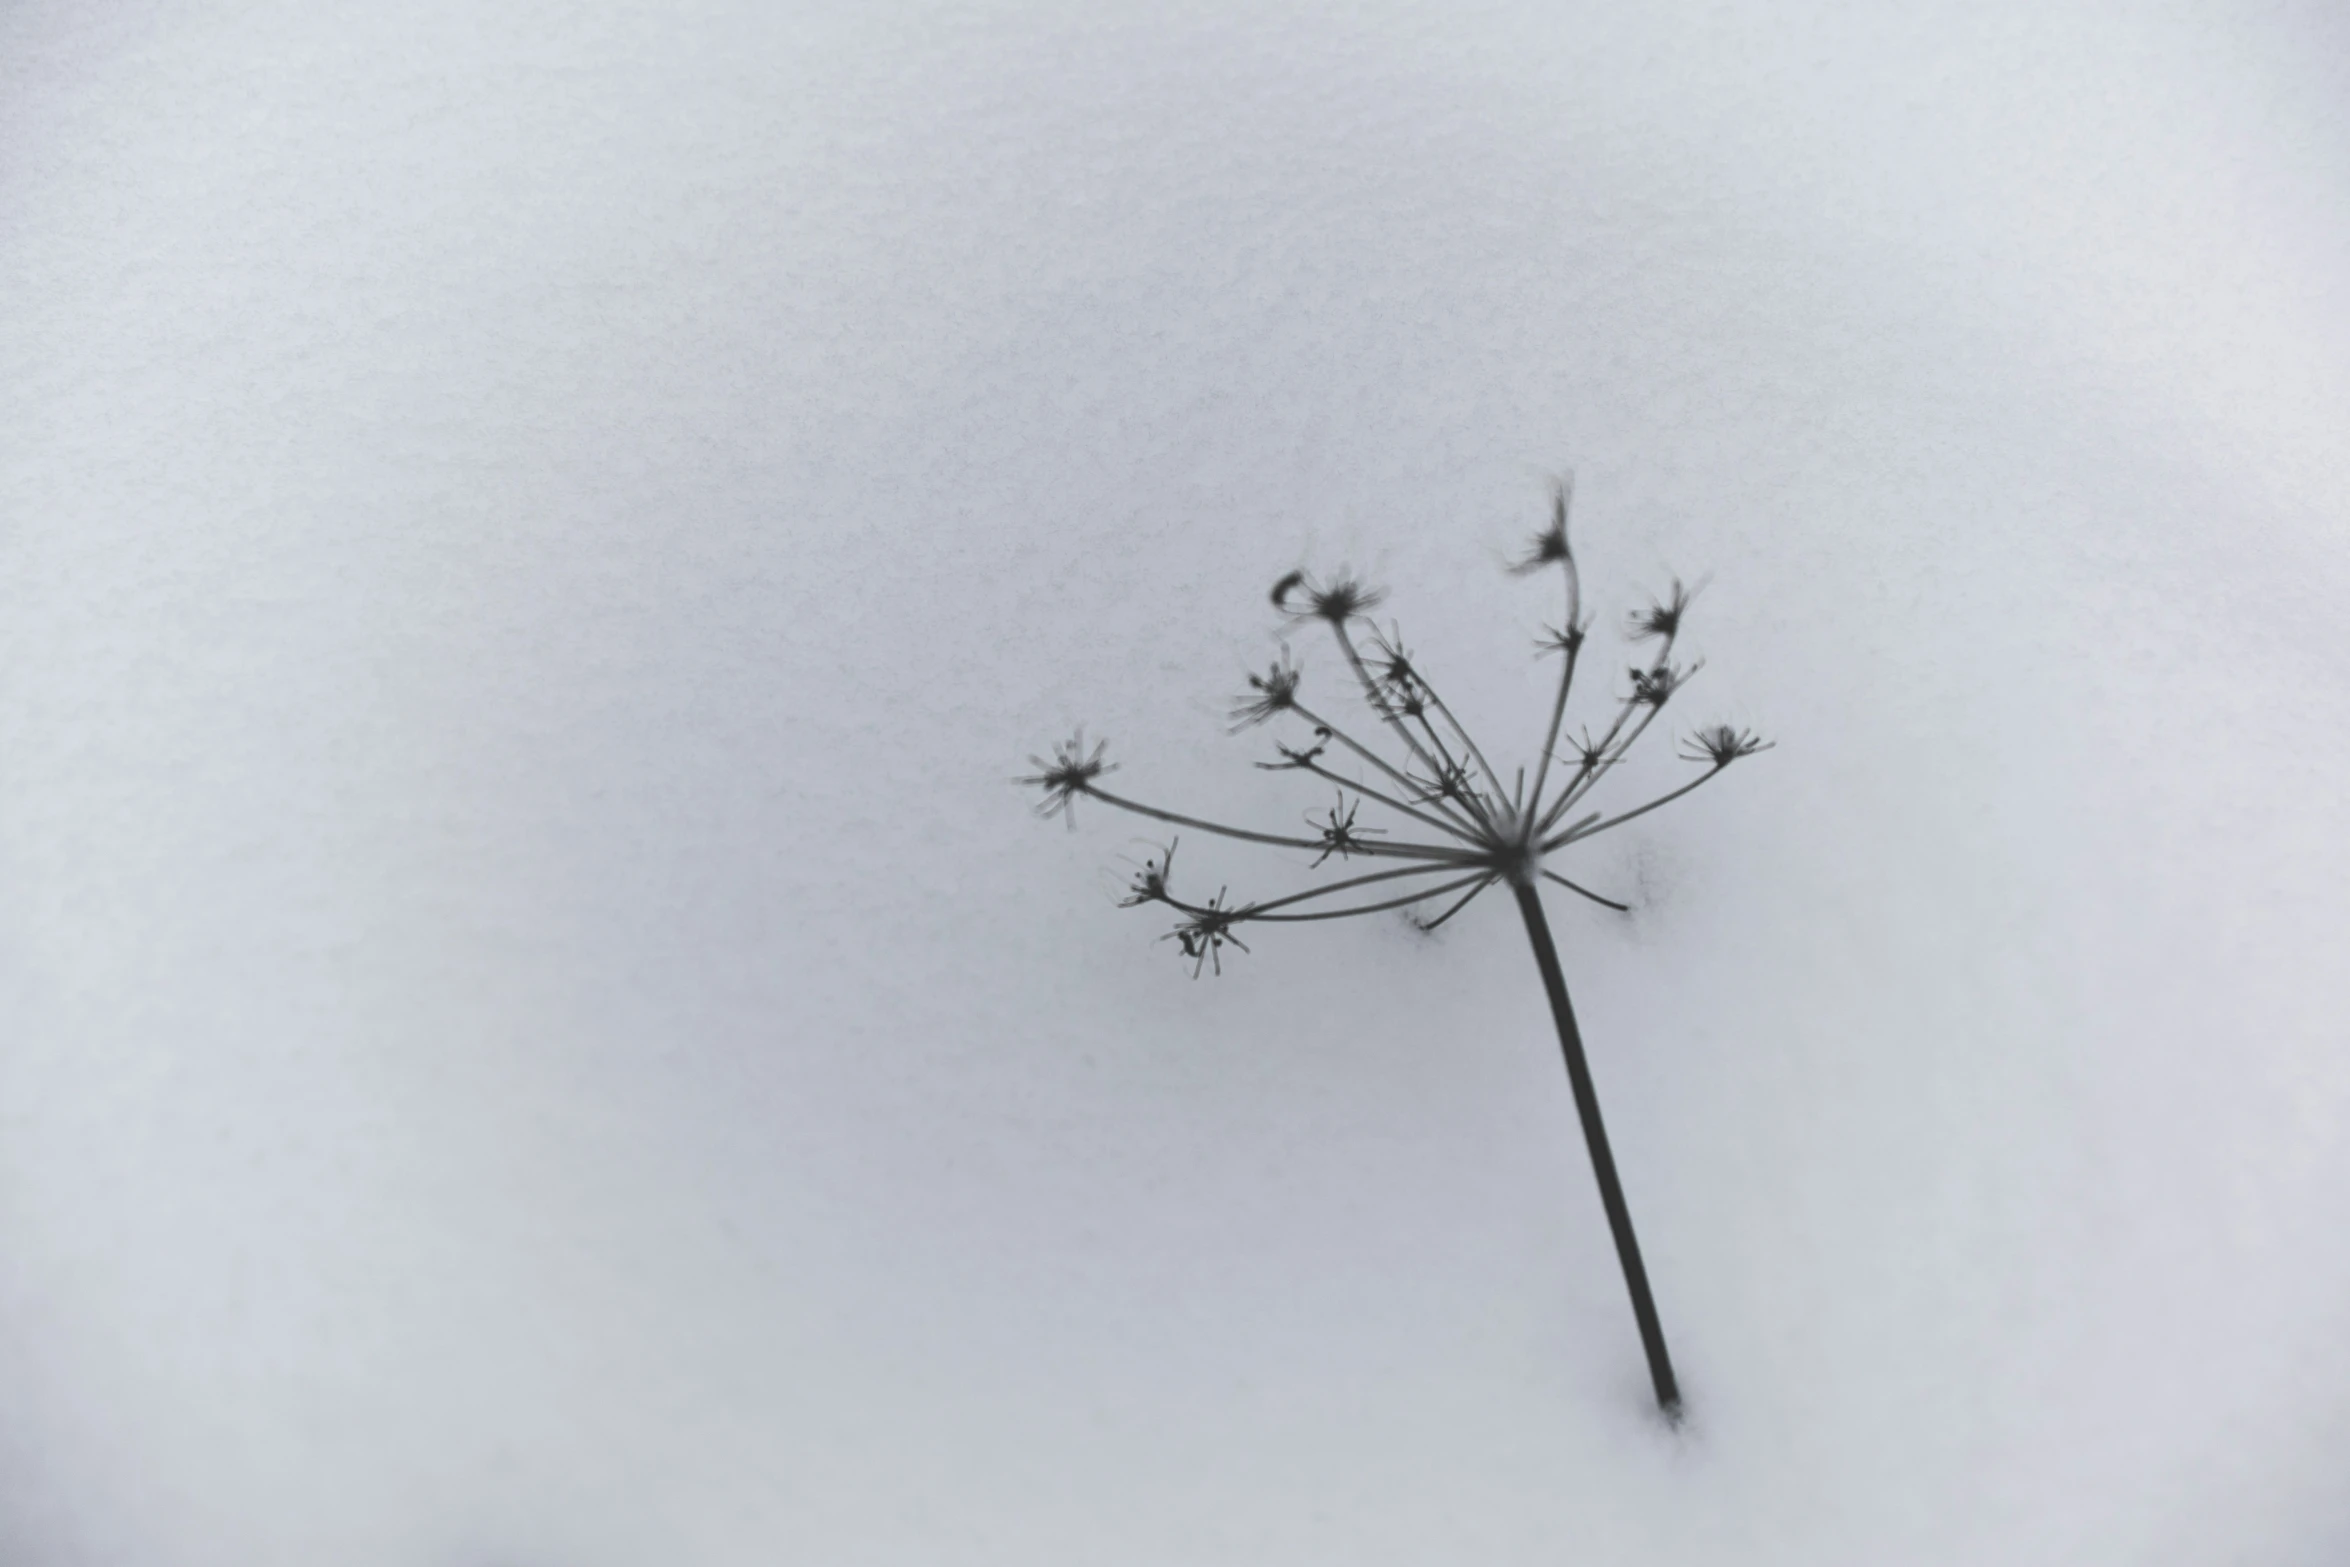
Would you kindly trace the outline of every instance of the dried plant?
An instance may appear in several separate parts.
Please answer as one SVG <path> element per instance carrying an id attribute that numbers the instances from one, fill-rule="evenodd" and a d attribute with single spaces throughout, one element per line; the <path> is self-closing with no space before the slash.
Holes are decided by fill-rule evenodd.
<path id="1" fill-rule="evenodd" d="M 1564 619 L 1537 643 L 1562 666 L 1530 783 L 1523 767 L 1506 783 L 1404 647 L 1394 627 L 1381 631 L 1368 617 L 1385 596 L 1348 573 L 1324 580 L 1293 570 L 1271 590 L 1272 605 L 1294 626 L 1318 624 L 1332 637 L 1377 728 L 1352 733 L 1303 698 L 1301 673 L 1286 647 L 1266 672 L 1252 675 L 1230 714 L 1233 732 L 1279 722 L 1303 730 L 1301 742 L 1277 739 L 1267 769 L 1305 772 L 1337 789 L 1337 798 L 1309 836 L 1242 828 L 1146 804 L 1103 787 L 1105 745 L 1086 746 L 1082 731 L 1018 781 L 1042 791 L 1038 811 L 1070 820 L 1080 797 L 1185 829 L 1313 853 L 1310 869 L 1358 858 L 1389 864 L 1267 900 L 1232 902 L 1225 887 L 1204 900 L 1179 894 L 1172 883 L 1173 840 L 1136 874 L 1122 905 L 1165 907 L 1179 918 L 1169 936 L 1196 976 L 1220 969 L 1225 947 L 1247 953 L 1239 927 L 1347 918 L 1401 909 L 1425 930 L 1445 925 L 1490 887 L 1506 884 L 1516 900 L 1553 1014 L 1581 1123 L 1661 1410 L 1678 1420 L 1681 1402 L 1538 886 L 1547 880 L 1611 911 L 1628 907 L 1550 868 L 1550 858 L 1676 800 L 1767 745 L 1752 734 L 1721 724 L 1695 731 L 1680 754 L 1706 769 L 1691 781 L 1630 809 L 1568 817 L 1625 757 L 1699 666 L 1672 662 L 1691 596 L 1681 583 L 1628 618 L 1627 636 L 1642 652 L 1603 732 L 1562 742 L 1562 729 L 1587 635 L 1579 571 L 1567 534 L 1570 486 L 1555 483 L 1549 520 L 1511 569 L 1520 575 L 1557 568 L 1564 586 Z M 1357 824 L 1365 804 L 1390 814 L 1389 828 Z"/>

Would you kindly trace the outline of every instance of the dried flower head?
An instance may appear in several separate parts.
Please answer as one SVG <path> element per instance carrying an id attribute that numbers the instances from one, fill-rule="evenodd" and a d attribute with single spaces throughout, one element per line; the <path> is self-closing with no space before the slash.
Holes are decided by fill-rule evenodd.
<path id="1" fill-rule="evenodd" d="M 1661 601 L 1653 599 L 1646 608 L 1628 617 L 1627 634 L 1634 641 L 1661 637 L 1669 641 L 1678 635 L 1684 613 L 1692 596 L 1681 581 L 1675 578 L 1667 597 Z"/>
<path id="2" fill-rule="evenodd" d="M 1475 797 L 1474 779 L 1466 762 L 1448 759 L 1426 761 L 1419 771 L 1406 771 L 1405 781 L 1422 801 L 1448 801 L 1469 805 Z"/>
<path id="3" fill-rule="evenodd" d="M 1385 836 L 1385 829 L 1365 827 L 1358 829 L 1355 824 L 1361 801 L 1349 802 L 1341 791 L 1335 805 L 1327 810 L 1322 821 L 1318 821 L 1309 813 L 1308 824 L 1317 828 L 1321 851 L 1311 865 L 1316 869 L 1334 853 L 1343 859 L 1358 854 L 1369 854 L 1370 848 L 1362 835 L 1369 834 Z"/>
<path id="4" fill-rule="evenodd" d="M 1567 522 L 1572 493 L 1572 476 L 1561 476 L 1552 481 L 1552 505 L 1548 526 L 1532 536 L 1525 553 L 1509 568 L 1516 574 L 1528 574 L 1549 565 L 1571 561 L 1572 555 L 1567 532 Z"/>
<path id="5" fill-rule="evenodd" d="M 1366 614 L 1384 600 L 1384 593 L 1344 570 L 1326 584 L 1318 582 L 1302 569 L 1286 574 L 1273 588 L 1272 601 L 1278 610 L 1298 621 L 1319 619 L 1339 627 Z"/>
<path id="6" fill-rule="evenodd" d="M 1228 889 L 1221 889 L 1206 905 L 1188 911 L 1189 917 L 1163 938 L 1177 941 L 1181 955 L 1194 961 L 1193 978 L 1197 979 L 1209 964 L 1220 978 L 1220 952 L 1228 944 L 1245 953 L 1251 949 L 1232 932 L 1232 925 L 1247 915 L 1246 907 L 1230 908 L 1223 903 Z"/>
<path id="7" fill-rule="evenodd" d="M 1130 882 L 1127 895 L 1120 900 L 1119 907 L 1134 907 L 1149 903 L 1171 902 L 1169 887 L 1172 860 L 1178 840 L 1171 840 L 1155 858 L 1146 858 Z"/>
<path id="8" fill-rule="evenodd" d="M 1107 741 L 1098 741 L 1087 754 L 1081 728 L 1070 740 L 1057 744 L 1052 761 L 1031 754 L 1030 760 L 1040 771 L 1014 780 L 1023 785 L 1041 788 L 1045 797 L 1035 806 L 1040 817 L 1062 816 L 1073 829 L 1073 802 L 1077 796 L 1090 792 L 1096 779 L 1107 772 L 1116 770 L 1116 764 L 1105 764 L 1102 759 Z"/>
<path id="9" fill-rule="evenodd" d="M 1367 662 L 1381 681 L 1391 687 L 1416 685 L 1418 678 L 1408 651 L 1402 645 L 1398 631 L 1391 626 L 1386 632 L 1373 631 L 1370 641 L 1375 655 Z"/>
<path id="10" fill-rule="evenodd" d="M 1680 753 L 1688 760 L 1709 762 L 1716 768 L 1724 767 L 1734 760 L 1770 748 L 1776 742 L 1766 742 L 1750 731 L 1738 730 L 1724 724 L 1701 729 L 1689 736 L 1689 745 L 1693 748 Z"/>
<path id="11" fill-rule="evenodd" d="M 1661 664 L 1645 671 L 1636 667 L 1630 670 L 1633 691 L 1631 700 L 1636 704 L 1660 708 L 1702 665 L 1694 664 L 1686 667 Z"/>
<path id="12" fill-rule="evenodd" d="M 1579 767 L 1587 770 L 1597 766 L 1605 752 L 1607 743 L 1606 739 L 1594 739 L 1586 726 L 1579 736 L 1566 741 L 1566 748 L 1574 754 Z"/>
<path id="13" fill-rule="evenodd" d="M 1535 641 L 1539 654 L 1563 653 L 1571 656 L 1578 653 L 1585 640 L 1589 622 L 1585 621 L 1558 627 L 1544 626 L 1542 635 Z"/>
<path id="14" fill-rule="evenodd" d="M 1243 696 L 1229 712 L 1231 731 L 1236 733 L 1294 709 L 1301 673 L 1291 661 L 1288 649 L 1284 646 L 1278 659 L 1262 675 L 1252 674 L 1246 678 L 1253 695 Z"/>
<path id="15" fill-rule="evenodd" d="M 1427 685 L 1419 676 L 1397 633 L 1391 629 L 1385 633 L 1374 631 L 1371 638 L 1373 656 L 1365 662 L 1376 682 L 1382 699 L 1395 714 L 1417 720 L 1425 714 L 1430 700 Z"/>

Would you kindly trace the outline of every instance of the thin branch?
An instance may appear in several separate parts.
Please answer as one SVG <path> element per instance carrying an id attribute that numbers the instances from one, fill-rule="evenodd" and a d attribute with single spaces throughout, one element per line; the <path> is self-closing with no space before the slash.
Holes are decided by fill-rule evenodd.
<path id="1" fill-rule="evenodd" d="M 1636 699 L 1626 698 L 1620 706 L 1616 718 L 1596 744 L 1584 747 L 1582 760 L 1574 777 L 1569 780 L 1538 821 L 1536 831 L 1547 833 L 1556 821 L 1595 780 L 1602 762 L 1634 711 L 1641 705 Z"/>
<path id="2" fill-rule="evenodd" d="M 1237 839 L 1280 846 L 1316 850 L 1326 847 L 1321 840 L 1262 833 L 1230 826 L 1156 808 L 1089 786 L 1084 790 L 1085 796 L 1136 814 Z M 1470 863 L 1461 851 L 1433 845 L 1406 844 L 1364 845 L 1365 854 L 1444 861 L 1449 864 Z"/>
<path id="3" fill-rule="evenodd" d="M 1452 822 L 1431 815 L 1352 779 L 1339 775 L 1311 760 L 1293 760 L 1284 764 L 1256 764 L 1269 770 L 1287 770 L 1292 768 L 1309 772 L 1439 830 L 1458 836 L 1458 829 Z"/>
<path id="4" fill-rule="evenodd" d="M 1298 716 L 1320 732 L 1327 734 L 1373 766 L 1407 791 L 1416 795 L 1420 793 L 1420 786 L 1410 777 L 1335 726 L 1300 704 L 1293 707 Z M 1439 810 L 1447 812 L 1452 824 L 1445 829 L 1465 841 L 1475 841 L 1480 835 L 1480 824 L 1454 811 L 1439 797 L 1428 801 Z"/>
<path id="5" fill-rule="evenodd" d="M 1431 703 L 1457 736 L 1493 785 L 1497 800 L 1509 797 L 1510 791 L 1470 734 L 1458 720 L 1429 683 L 1423 677 L 1420 682 Z"/>
<path id="6" fill-rule="evenodd" d="M 1489 875 L 1476 883 L 1466 894 L 1435 918 L 1418 923 L 1423 932 L 1433 931 L 1462 910 L 1497 880 L 1498 876 Z"/>
<path id="7" fill-rule="evenodd" d="M 1619 912 L 1629 912 L 1629 905 L 1606 898 L 1548 869 L 1544 869 L 1541 874 L 1545 877 L 1592 901 Z"/>
<path id="8" fill-rule="evenodd" d="M 1264 902 L 1246 905 L 1243 916 L 1256 919 L 1266 911 L 1316 899 L 1359 886 L 1415 876 L 1449 873 L 1457 867 L 1443 864 L 1424 864 L 1399 869 L 1361 875 Z M 1415 894 L 1415 898 L 1430 896 L 1424 892 Z"/>
<path id="9" fill-rule="evenodd" d="M 1538 817 L 1541 811 L 1541 799 L 1554 754 L 1580 652 L 1582 637 L 1571 616 L 1567 630 L 1568 641 L 1564 653 L 1564 665 L 1548 727 L 1538 760 L 1534 792 L 1527 812 Z"/>
<path id="10" fill-rule="evenodd" d="M 1539 762 L 1534 793 L 1527 814 L 1539 816 L 1543 791 L 1585 634 L 1581 621 L 1579 569 L 1568 538 L 1568 516 L 1572 499 L 1572 476 L 1562 476 L 1554 480 L 1551 530 L 1537 542 L 1536 550 L 1526 564 L 1531 568 L 1554 551 L 1563 571 L 1567 613 L 1560 633 L 1564 656 L 1564 667 Z"/>
<path id="11" fill-rule="evenodd" d="M 1726 769 L 1725 764 L 1713 767 L 1688 784 L 1679 787 L 1641 806 L 1583 829 L 1574 829 L 1543 842 L 1541 847 L 1544 852 L 1549 852 L 1571 841 L 1580 841 L 1604 832 L 1658 808 L 1690 792 Z"/>
<path id="12" fill-rule="evenodd" d="M 1493 811 L 1480 790 L 1475 787 L 1468 767 L 1464 761 L 1455 758 L 1427 716 L 1427 707 L 1424 702 L 1414 717 L 1436 750 L 1441 766 L 1437 776 L 1440 781 L 1450 780 L 1457 785 L 1457 792 L 1452 796 L 1465 805 L 1489 832 L 1494 828 Z M 1425 683 L 1421 682 L 1422 691 L 1427 691 Z"/>
<path id="13" fill-rule="evenodd" d="M 1381 694 L 1378 684 L 1361 658 L 1343 622 L 1334 620 L 1330 622 L 1334 635 L 1363 688 L 1367 703 L 1401 738 L 1409 751 L 1427 766 L 1436 767 L 1436 761 L 1414 738 L 1402 718 Z"/>
<path id="14" fill-rule="evenodd" d="M 1653 701 L 1640 695 L 1637 688 L 1619 711 L 1618 717 L 1593 754 L 1596 759 L 1587 758 L 1578 775 L 1553 805 L 1549 819 L 1538 824 L 1537 832 L 1549 833 L 1556 817 L 1590 791 L 1601 775 L 1622 761 L 1663 708 L 1665 701 L 1704 667 L 1702 659 L 1683 671 L 1675 672 L 1669 662 L 1674 640 L 1668 635 L 1650 674 L 1666 678 L 1663 695 Z M 1631 712 L 1644 706 L 1647 710 L 1637 727 L 1610 753 L 1609 746 Z"/>
<path id="15" fill-rule="evenodd" d="M 1303 922 L 1342 918 L 1379 912 L 1433 899 L 1467 886 L 1474 881 L 1490 879 L 1492 872 L 1481 871 L 1475 874 L 1440 886 L 1382 902 L 1317 913 L 1261 915 L 1268 922 Z M 1250 913 L 1240 917 L 1252 921 L 1261 916 Z"/>
<path id="16" fill-rule="evenodd" d="M 1381 653 L 1385 683 L 1401 693 L 1401 700 L 1386 699 L 1373 692 L 1373 702 L 1390 701 L 1390 708 L 1416 720 L 1448 770 L 1466 774 L 1466 763 L 1454 756 L 1428 715 L 1431 707 L 1455 736 L 1466 758 L 1475 762 L 1492 787 L 1492 803 L 1496 809 L 1511 793 L 1472 735 L 1449 708 L 1425 672 L 1404 652 L 1398 632 L 1380 633 L 1374 627 L 1372 640 Z M 1493 812 L 1480 808 L 1479 815 L 1488 826 L 1494 825 Z"/>
<path id="17" fill-rule="evenodd" d="M 1661 709 L 1634 699 L 1626 703 L 1616 723 L 1602 740 L 1599 747 L 1580 767 L 1577 775 L 1554 802 L 1553 817 L 1562 814 L 1588 794 L 1602 776 L 1625 758 Z M 1630 734 L 1624 737 L 1620 745 L 1613 744 L 1625 718 L 1643 706 L 1649 708 Z M 1547 833 L 1552 829 L 1553 823 L 1545 821 L 1536 830 Z"/>

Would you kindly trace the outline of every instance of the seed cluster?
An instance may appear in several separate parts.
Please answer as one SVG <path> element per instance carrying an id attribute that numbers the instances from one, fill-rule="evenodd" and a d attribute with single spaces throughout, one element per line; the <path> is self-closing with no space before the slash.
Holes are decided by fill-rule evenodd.
<path id="1" fill-rule="evenodd" d="M 1507 783 L 1404 646 L 1398 629 L 1369 620 L 1386 595 L 1347 571 L 1325 580 L 1301 569 L 1286 573 L 1271 589 L 1271 603 L 1293 627 L 1318 625 L 1330 635 L 1371 723 L 1350 731 L 1304 699 L 1303 674 L 1286 645 L 1264 673 L 1252 673 L 1228 714 L 1233 733 L 1282 721 L 1303 727 L 1302 740 L 1274 739 L 1276 759 L 1258 767 L 1307 773 L 1336 787 L 1338 800 L 1321 817 L 1307 816 L 1310 835 L 1256 830 L 1174 811 L 1112 792 L 1101 781 L 1116 768 L 1078 732 L 1018 781 L 1039 790 L 1038 812 L 1071 821 L 1079 797 L 1186 829 L 1313 853 L 1309 869 L 1359 858 L 1391 865 L 1267 900 L 1232 902 L 1226 888 L 1203 900 L 1186 899 L 1172 887 L 1173 840 L 1144 865 L 1122 903 L 1164 906 L 1179 918 L 1169 937 L 1198 974 L 1221 971 L 1222 949 L 1250 950 L 1235 933 L 1240 925 L 1344 918 L 1403 908 L 1424 928 L 1440 927 L 1493 885 L 1548 880 L 1612 910 L 1626 907 L 1550 869 L 1546 857 L 1653 811 L 1769 745 L 1750 732 L 1717 723 L 1688 734 L 1679 754 L 1707 767 L 1699 777 L 1627 811 L 1569 816 L 1626 755 L 1702 664 L 1673 662 L 1693 593 L 1680 582 L 1626 618 L 1625 635 L 1642 653 L 1606 727 L 1562 743 L 1561 729 L 1587 638 L 1579 569 L 1568 535 L 1569 485 L 1554 484 L 1549 518 L 1510 567 L 1517 575 L 1557 569 L 1564 589 L 1565 615 L 1538 643 L 1540 653 L 1561 655 L 1561 669 L 1540 752 Z M 1357 825 L 1366 804 L 1388 813 L 1389 826 Z"/>

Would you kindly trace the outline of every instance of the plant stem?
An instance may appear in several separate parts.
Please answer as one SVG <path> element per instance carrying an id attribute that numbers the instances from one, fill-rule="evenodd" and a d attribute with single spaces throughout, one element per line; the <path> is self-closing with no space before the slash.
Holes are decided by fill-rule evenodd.
<path id="1" fill-rule="evenodd" d="M 1594 1086 L 1549 926 L 1536 888 L 1528 882 L 1512 882 L 1554 1016 L 1585 1140 L 1632 1304 L 1658 1405 L 1669 1420 L 1679 1421 L 1682 1403 L 1628 1210 L 1607 1139 Z"/>

